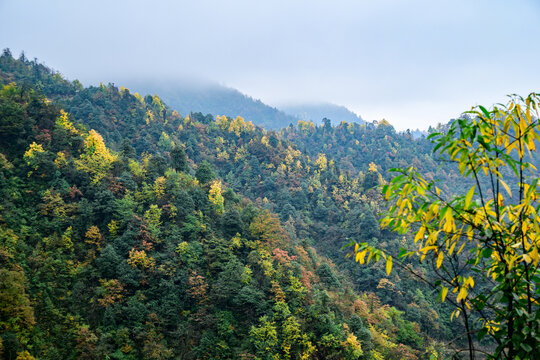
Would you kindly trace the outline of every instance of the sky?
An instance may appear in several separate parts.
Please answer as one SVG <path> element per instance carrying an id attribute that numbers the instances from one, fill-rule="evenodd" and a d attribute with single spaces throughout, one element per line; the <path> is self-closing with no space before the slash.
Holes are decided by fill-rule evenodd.
<path id="1" fill-rule="evenodd" d="M 478 104 L 487 105 L 506 101 L 506 94 L 517 93 L 523 95 L 540 90 L 540 2 L 536 0 L 472 0 L 434 1 L 412 0 L 328 1 L 310 0 L 146 1 L 0 0 L 0 48 L 10 48 L 15 56 L 23 50 L 28 58 L 36 58 L 71 80 L 78 79 L 86 85 L 113 82 L 120 87 L 125 79 L 181 80 L 188 78 L 214 82 L 231 87 L 271 105 L 304 102 L 331 102 L 348 107 L 368 121 L 386 119 L 399 130 L 421 128 L 443 123 Z"/>

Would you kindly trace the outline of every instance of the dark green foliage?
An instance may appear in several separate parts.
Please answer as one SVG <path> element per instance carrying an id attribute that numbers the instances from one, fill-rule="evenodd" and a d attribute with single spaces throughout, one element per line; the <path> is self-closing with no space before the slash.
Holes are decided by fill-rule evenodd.
<path id="1" fill-rule="evenodd" d="M 419 284 L 404 274 L 393 290 L 379 286 L 384 270 L 350 267 L 341 248 L 348 238 L 359 238 L 397 248 L 401 239 L 380 230 L 376 219 L 384 204 L 372 186 L 385 177 L 387 168 L 404 161 L 421 161 L 428 170 L 436 171 L 435 162 L 422 156 L 429 148 L 426 141 L 412 141 L 383 125 L 352 126 L 290 127 L 278 133 L 236 122 L 237 128 L 219 125 L 213 117 L 195 113 L 184 119 L 167 107 L 158 96 L 141 97 L 112 85 L 86 88 L 67 81 L 37 63 L 20 62 L 5 55 L 0 58 L 0 84 L 18 82 L 30 84 L 24 91 L 17 85 L 0 97 L 0 134 L 10 141 L 0 141 L 0 270 L 20 264 L 21 282 L 10 280 L 12 284 L 24 284 L 36 321 L 29 333 L 16 329 L 20 343 L 11 341 L 9 332 L 1 337 L 17 352 L 28 348 L 39 359 L 75 358 L 84 354 L 90 358 L 132 359 L 149 358 L 249 358 L 268 356 L 264 343 L 286 358 L 285 348 L 291 349 L 291 359 L 311 350 L 311 359 L 358 358 L 350 354 L 355 345 L 361 346 L 364 358 L 387 355 L 399 341 L 420 357 L 422 347 L 460 325 L 438 322 L 438 313 L 445 310 L 432 302 L 429 313 L 404 313 L 402 333 L 388 319 L 389 307 L 381 304 L 376 295 L 361 294 L 354 291 L 373 292 L 403 312 L 421 300 L 407 290 Z M 84 150 L 87 129 L 96 129 L 116 152 L 113 165 L 98 183 L 76 164 Z M 224 215 L 216 215 L 208 196 L 208 184 L 215 180 L 223 182 Z M 23 156 L 33 141 L 44 149 L 29 164 Z M 73 124 L 73 131 L 57 124 L 63 108 Z M 373 340 L 388 335 L 388 348 Z M 410 332 L 413 321 L 419 324 L 417 338 Z M 369 162 L 376 162 L 377 171 L 370 170 Z M 317 161 L 323 151 L 328 162 Z M 428 289 L 426 297 L 435 298 Z"/>
<path id="2" fill-rule="evenodd" d="M 180 147 L 175 147 L 171 152 L 171 164 L 174 169 L 178 171 L 187 171 L 188 167 L 185 151 Z"/>
<path id="3" fill-rule="evenodd" d="M 318 277 L 329 287 L 331 288 L 336 287 L 340 287 L 340 282 L 332 268 L 327 263 L 323 263 L 317 268 L 316 273 Z"/>
<path id="4" fill-rule="evenodd" d="M 212 167 L 208 161 L 204 160 L 198 167 L 195 174 L 196 178 L 203 184 L 205 184 L 215 179 L 216 175 Z"/>

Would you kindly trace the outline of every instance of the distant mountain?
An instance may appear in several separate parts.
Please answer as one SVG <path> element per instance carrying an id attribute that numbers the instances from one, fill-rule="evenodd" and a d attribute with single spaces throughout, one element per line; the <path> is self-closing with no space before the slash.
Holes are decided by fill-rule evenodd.
<path id="1" fill-rule="evenodd" d="M 211 83 L 201 83 L 189 81 L 180 81 L 150 82 L 130 80 L 123 81 L 132 91 L 136 91 L 142 94 L 157 94 L 172 108 L 177 110 L 181 115 L 186 115 L 192 112 L 200 112 L 205 114 L 224 115 L 231 117 L 241 116 L 247 121 L 251 121 L 256 125 L 269 129 L 279 129 L 297 123 L 298 119 L 264 103 L 259 100 L 246 95 L 235 89 Z"/>
<path id="2" fill-rule="evenodd" d="M 279 108 L 288 114 L 303 120 L 310 120 L 318 124 L 322 121 L 323 118 L 331 119 L 334 124 L 338 124 L 342 121 L 358 123 L 366 123 L 360 116 L 343 106 L 329 103 L 307 103 L 305 104 L 297 104 L 279 105 Z"/>

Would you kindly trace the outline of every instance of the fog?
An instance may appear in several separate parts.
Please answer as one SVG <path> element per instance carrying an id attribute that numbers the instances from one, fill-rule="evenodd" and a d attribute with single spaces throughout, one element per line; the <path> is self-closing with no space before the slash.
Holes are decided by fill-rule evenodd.
<path id="1" fill-rule="evenodd" d="M 112 82 L 118 84 L 139 79 L 214 82 L 234 88 L 274 106 L 281 103 L 324 101 L 346 106 L 368 120 L 387 118 L 399 130 L 421 128 L 447 121 L 476 104 L 491 104 L 505 101 L 506 94 L 539 91 L 540 75 L 537 64 L 540 53 L 540 6 L 534 1 L 338 1 L 207 1 L 50 1 L 0 0 L 0 47 L 10 48 L 15 56 L 24 50 L 28 58 L 37 58 L 70 79 L 80 79 L 85 85 Z"/>

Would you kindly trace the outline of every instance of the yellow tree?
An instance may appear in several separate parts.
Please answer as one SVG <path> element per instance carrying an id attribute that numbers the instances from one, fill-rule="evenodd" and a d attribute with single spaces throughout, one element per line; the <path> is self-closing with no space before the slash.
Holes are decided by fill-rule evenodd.
<path id="1" fill-rule="evenodd" d="M 88 172 L 92 177 L 92 182 L 95 184 L 105 177 L 107 173 L 112 167 L 113 162 L 116 160 L 116 156 L 109 151 L 106 146 L 101 135 L 92 129 L 89 133 L 85 140 L 85 150 L 78 160 L 75 161 L 78 169 Z"/>
<path id="2" fill-rule="evenodd" d="M 507 104 L 499 104 L 489 109 L 478 106 L 451 123 L 447 131 L 430 135 L 435 144 L 434 151 L 448 161 L 456 163 L 460 173 L 471 187 L 461 195 L 445 193 L 432 181 L 427 181 L 413 168 L 396 170 L 399 174 L 383 187 L 383 194 L 391 204 L 388 212 L 381 221 L 381 226 L 403 233 L 414 233 L 414 246 L 400 250 L 400 260 L 416 256 L 423 262 L 429 262 L 440 278 L 433 286 L 439 287 L 441 300 L 449 299 L 456 307 L 452 317 L 462 314 L 467 331 L 470 359 L 474 358 L 479 350 L 475 349 L 471 334 L 478 331 L 478 337 L 491 336 L 498 345 L 491 357 L 510 359 L 532 359 L 540 347 L 539 268 L 540 227 L 538 181 L 538 174 L 533 164 L 537 142 L 540 138 L 538 105 L 540 94 L 532 93 L 526 99 L 513 94 Z M 355 260 L 364 264 L 366 255 L 376 260 L 386 259 L 388 273 L 392 267 L 392 258 L 389 254 L 366 243 L 354 244 Z M 471 311 L 478 321 L 472 322 Z"/>
<path id="3" fill-rule="evenodd" d="M 214 181 L 211 185 L 209 191 L 209 200 L 213 205 L 217 214 L 219 215 L 223 214 L 224 210 L 224 199 L 222 194 L 221 181 Z"/>

